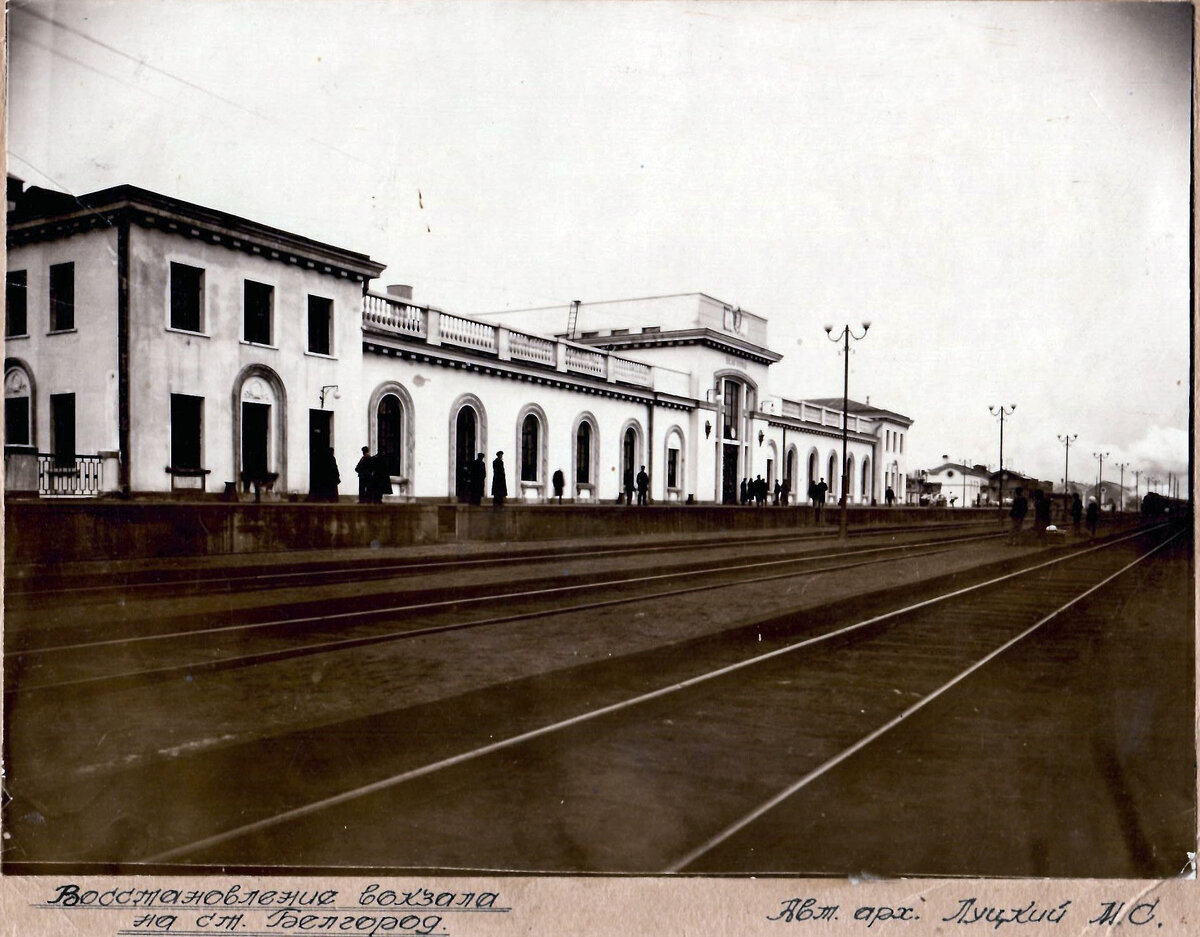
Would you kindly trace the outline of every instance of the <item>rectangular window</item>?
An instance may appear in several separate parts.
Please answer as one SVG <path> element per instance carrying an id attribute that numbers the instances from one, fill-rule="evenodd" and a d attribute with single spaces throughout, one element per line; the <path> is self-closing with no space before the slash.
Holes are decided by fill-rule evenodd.
<path id="1" fill-rule="evenodd" d="M 22 270 L 8 272 L 6 279 L 6 336 L 22 336 L 28 334 L 27 323 L 27 271 Z"/>
<path id="2" fill-rule="evenodd" d="M 55 464 L 61 467 L 74 466 L 76 449 L 75 424 L 75 394 L 50 394 L 50 403 L 51 454 L 55 457 Z"/>
<path id="3" fill-rule="evenodd" d="M 249 280 L 244 280 L 244 341 L 266 345 L 272 345 L 272 322 L 273 286 Z"/>
<path id="4" fill-rule="evenodd" d="M 679 459 L 679 450 L 672 448 L 667 450 L 667 487 L 672 489 L 680 487 L 678 475 Z"/>
<path id="5" fill-rule="evenodd" d="M 332 326 L 332 299 L 308 295 L 308 351 L 312 353 L 330 355 L 332 346 L 331 338 Z"/>
<path id="6" fill-rule="evenodd" d="M 203 406 L 204 398 L 195 396 L 179 394 L 170 394 L 171 444 L 171 468 L 176 469 L 202 469 L 202 446 Z"/>
<path id="7" fill-rule="evenodd" d="M 902 454 L 904 450 L 904 434 L 900 432 L 899 437 L 899 452 Z"/>
<path id="8" fill-rule="evenodd" d="M 68 262 L 49 266 L 50 331 L 61 331 L 74 329 L 74 262 Z"/>
<path id="9" fill-rule="evenodd" d="M 171 262 L 170 267 L 170 324 L 172 328 L 195 332 L 202 332 L 204 327 L 203 316 L 203 298 L 204 270 L 186 264 Z"/>
<path id="10" fill-rule="evenodd" d="M 6 429 L 5 444 L 10 445 L 30 445 L 29 424 L 29 414 L 30 397 L 19 397 L 5 398 Z"/>

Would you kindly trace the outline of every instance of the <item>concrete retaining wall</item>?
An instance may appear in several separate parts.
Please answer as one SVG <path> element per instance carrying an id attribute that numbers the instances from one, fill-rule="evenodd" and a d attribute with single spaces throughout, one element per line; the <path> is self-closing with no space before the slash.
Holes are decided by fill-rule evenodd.
<path id="1" fill-rule="evenodd" d="M 508 506 L 500 510 L 452 505 L 418 504 L 377 505 L 284 503 L 254 504 L 11 500 L 5 507 L 5 551 L 7 563 L 57 563 L 92 559 L 244 553 L 408 545 L 450 541 L 511 541 L 766 530 L 811 527 L 816 521 L 811 507 L 766 508 L 699 506 L 622 507 L 610 505 Z M 957 509 L 851 508 L 848 522 L 855 527 L 960 520 L 993 516 L 994 512 Z M 837 525 L 838 512 L 826 509 L 822 525 Z"/>

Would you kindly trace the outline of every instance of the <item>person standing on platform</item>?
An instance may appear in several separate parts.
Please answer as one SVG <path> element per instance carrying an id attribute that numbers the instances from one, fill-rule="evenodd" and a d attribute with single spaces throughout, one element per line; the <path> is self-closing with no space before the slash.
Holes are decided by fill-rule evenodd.
<path id="1" fill-rule="evenodd" d="M 384 495 L 392 495 L 392 482 L 385 459 L 382 454 L 376 453 L 372 458 L 372 503 L 382 504 Z"/>
<path id="2" fill-rule="evenodd" d="M 374 465 L 373 460 L 369 453 L 369 447 L 365 446 L 361 449 L 362 455 L 355 468 L 358 478 L 358 503 L 369 503 L 372 499 L 372 491 L 374 484 Z"/>
<path id="3" fill-rule="evenodd" d="M 783 479 L 781 493 L 781 504 L 786 507 L 789 502 L 791 483 L 791 479 L 789 475 Z"/>
<path id="4" fill-rule="evenodd" d="M 645 466 L 642 464 L 636 477 L 637 493 L 637 504 L 640 506 L 646 506 L 648 502 L 647 495 L 648 495 L 649 477 L 645 470 Z"/>
<path id="5" fill-rule="evenodd" d="M 1039 544 L 1045 545 L 1047 541 L 1047 529 L 1050 523 L 1051 515 L 1051 505 L 1050 500 L 1041 489 L 1035 489 L 1033 493 L 1034 502 L 1035 528 Z"/>
<path id="6" fill-rule="evenodd" d="M 810 480 L 808 486 L 807 497 L 815 511 L 817 507 L 817 485 Z"/>
<path id="7" fill-rule="evenodd" d="M 552 483 L 554 492 L 554 496 L 560 505 L 562 502 L 562 497 L 565 484 L 565 480 L 564 475 L 561 469 L 557 469 L 552 476 Z"/>
<path id="8" fill-rule="evenodd" d="M 631 465 L 625 469 L 623 476 L 623 491 L 626 506 L 632 506 L 633 502 L 633 493 L 635 482 L 634 473 Z"/>
<path id="9" fill-rule="evenodd" d="M 1086 523 L 1090 538 L 1095 538 L 1099 515 L 1099 506 L 1094 498 L 1089 498 L 1089 502 L 1086 511 Z"/>
<path id="10" fill-rule="evenodd" d="M 1015 489 L 1009 516 L 1011 520 L 1011 531 L 1007 543 L 1015 546 L 1022 527 L 1028 510 L 1028 503 L 1020 486 Z"/>
<path id="11" fill-rule="evenodd" d="M 503 452 L 498 450 L 497 455 L 492 464 L 492 470 L 493 474 L 491 490 L 494 508 L 502 508 L 508 493 L 507 489 L 505 468 L 502 460 Z"/>
<path id="12" fill-rule="evenodd" d="M 1074 492 L 1069 509 L 1070 517 L 1072 521 L 1074 535 L 1078 536 L 1080 532 L 1080 526 L 1083 513 L 1083 507 L 1081 498 L 1078 492 Z"/>
<path id="13" fill-rule="evenodd" d="M 885 505 L 890 508 L 890 507 L 894 506 L 895 500 L 895 494 L 893 489 L 890 486 L 885 489 Z"/>
<path id="14" fill-rule="evenodd" d="M 814 503 L 816 510 L 816 521 L 820 521 L 821 514 L 825 505 L 828 488 L 828 486 L 822 477 L 819 482 L 815 487 L 815 494 Z"/>
<path id="15" fill-rule="evenodd" d="M 747 503 L 749 499 L 749 479 L 744 477 L 740 483 L 739 492 L 739 503 L 743 505 Z"/>
<path id="16" fill-rule="evenodd" d="M 475 460 L 469 464 L 469 503 L 474 506 L 481 506 L 486 486 L 486 460 L 484 452 L 479 452 Z"/>

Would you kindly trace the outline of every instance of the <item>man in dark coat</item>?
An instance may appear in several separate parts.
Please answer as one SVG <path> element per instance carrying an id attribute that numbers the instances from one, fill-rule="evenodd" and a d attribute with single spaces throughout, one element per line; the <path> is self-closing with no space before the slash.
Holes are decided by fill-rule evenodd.
<path id="1" fill-rule="evenodd" d="M 314 453 L 314 462 L 309 500 L 316 501 L 336 502 L 338 498 L 338 486 L 340 482 L 340 476 L 333 448 L 329 447 L 325 450 Z"/>
<path id="2" fill-rule="evenodd" d="M 739 497 L 739 504 L 745 504 L 748 502 L 749 498 L 748 494 L 749 482 L 748 478 L 743 478 L 740 484 Z"/>
<path id="3" fill-rule="evenodd" d="M 892 507 L 895 502 L 895 494 L 893 489 L 889 486 L 885 490 L 885 505 L 888 507 Z"/>
<path id="4" fill-rule="evenodd" d="M 480 505 L 484 494 L 486 481 L 486 468 L 485 453 L 479 452 L 476 459 L 469 464 L 469 495 L 468 499 L 470 504 L 476 506 Z"/>
<path id="5" fill-rule="evenodd" d="M 630 465 L 624 472 L 623 477 L 623 486 L 625 503 L 628 507 L 633 504 L 633 493 L 635 481 L 633 469 Z"/>
<path id="6" fill-rule="evenodd" d="M 369 453 L 369 447 L 364 446 L 361 451 L 362 455 L 355 468 L 359 481 L 358 499 L 360 503 L 369 503 L 372 499 L 374 483 L 374 461 Z"/>
<path id="7" fill-rule="evenodd" d="M 1009 515 L 1011 520 L 1011 531 L 1007 542 L 1011 545 L 1016 545 L 1028 508 L 1028 501 L 1024 496 L 1022 487 L 1016 487 Z"/>
<path id="8" fill-rule="evenodd" d="M 1069 507 L 1069 512 L 1072 522 L 1074 535 L 1078 536 L 1080 532 L 1080 525 L 1083 513 L 1083 507 L 1081 498 L 1078 492 L 1075 492 Z"/>
<path id="9" fill-rule="evenodd" d="M 502 507 L 507 496 L 507 489 L 505 468 L 502 460 L 503 452 L 499 450 L 492 464 L 493 476 L 491 490 L 494 507 L 498 508 Z"/>
<path id="10" fill-rule="evenodd" d="M 565 481 L 564 474 L 561 469 L 556 469 L 552 477 L 552 483 L 554 492 L 554 496 L 561 505 L 562 497 L 565 485 Z"/>
<path id="11" fill-rule="evenodd" d="M 1099 507 L 1095 499 L 1090 498 L 1086 511 L 1086 524 L 1090 537 L 1095 537 L 1099 514 Z"/>
<path id="12" fill-rule="evenodd" d="M 636 477 L 637 493 L 637 502 L 639 506 L 645 506 L 647 503 L 647 497 L 649 481 L 649 477 L 645 470 L 645 466 L 642 465 Z"/>
<path id="13" fill-rule="evenodd" d="M 823 477 L 815 487 L 815 497 L 814 502 L 816 510 L 816 521 L 820 521 L 821 514 L 826 502 L 828 486 Z"/>

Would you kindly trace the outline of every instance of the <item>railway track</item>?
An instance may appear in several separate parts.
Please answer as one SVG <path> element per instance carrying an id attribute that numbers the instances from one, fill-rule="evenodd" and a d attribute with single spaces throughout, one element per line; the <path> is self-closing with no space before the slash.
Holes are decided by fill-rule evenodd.
<path id="1" fill-rule="evenodd" d="M 1002 534 L 987 533 L 909 541 L 892 545 L 867 546 L 795 556 L 687 564 L 679 569 L 561 576 L 524 583 L 515 589 L 506 585 L 461 589 L 445 599 L 445 589 L 420 591 L 399 602 L 333 600 L 291 608 L 265 619 L 231 617 L 227 613 L 170 631 L 170 618 L 159 618 L 150 633 L 93 638 L 13 650 L 5 655 L 7 695 L 51 691 L 101 690 L 143 682 L 249 666 L 468 629 L 499 626 L 563 613 L 561 606 L 544 604 L 571 601 L 571 611 L 579 612 L 748 584 L 854 569 L 904 557 L 926 556 L 959 545 L 996 539 Z M 488 614 L 493 607 L 520 608 L 503 615 Z M 239 650 L 210 642 L 214 639 L 242 644 Z M 463 619 L 462 612 L 480 608 L 481 616 Z"/>
<path id="2" fill-rule="evenodd" d="M 239 566 L 237 572 L 214 571 L 186 563 L 129 573 L 112 572 L 77 574 L 43 571 L 13 575 L 11 569 L 5 600 L 14 603 L 30 603 L 42 599 L 94 597 L 117 593 L 135 595 L 165 592 L 183 595 L 278 588 L 293 584 L 310 585 L 326 582 L 363 582 L 408 574 L 434 574 L 447 571 L 546 562 L 668 554 L 707 548 L 754 547 L 835 540 L 838 532 L 833 527 L 787 531 L 774 535 L 709 537 L 596 547 L 566 545 L 549 548 L 509 545 L 503 551 L 483 551 L 474 555 L 403 559 L 362 559 L 352 562 L 321 560 L 297 560 L 290 564 L 274 562 L 249 572 Z M 918 525 L 879 526 L 849 531 L 849 538 L 997 529 L 994 520 Z"/>
<path id="3" fill-rule="evenodd" d="M 269 867 L 284 857 L 295 865 L 405 868 L 680 872 L 743 871 L 765 818 L 899 727 L 904 726 L 1047 626 L 1121 583 L 1148 558 L 1178 542 L 1179 533 L 1156 529 L 1138 532 L 966 586 L 848 620 L 780 622 L 774 630 L 748 629 L 565 672 L 538 675 L 434 706 L 411 708 L 273 738 L 270 745 L 234 746 L 136 772 L 139 784 L 165 790 L 200 771 L 228 786 L 220 802 L 172 816 L 120 859 L 129 870 L 183 865 Z M 298 776 L 287 767 L 315 759 L 319 766 Z M 100 844 L 93 857 L 112 860 Z M 94 829 L 85 842 L 104 842 Z"/>

